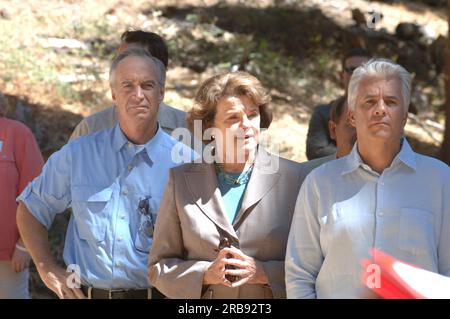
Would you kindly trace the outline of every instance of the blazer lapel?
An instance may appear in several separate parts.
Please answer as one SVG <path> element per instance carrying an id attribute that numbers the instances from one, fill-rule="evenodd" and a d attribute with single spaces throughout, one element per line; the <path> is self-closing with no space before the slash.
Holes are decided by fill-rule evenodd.
<path id="1" fill-rule="evenodd" d="M 234 229 L 238 229 L 247 215 L 250 213 L 252 208 L 275 186 L 278 182 L 281 175 L 278 171 L 277 158 L 269 153 L 260 146 L 258 153 L 250 180 L 245 193 L 240 210 L 236 216 L 233 225 Z"/>
<path id="2" fill-rule="evenodd" d="M 219 188 L 214 166 L 213 164 L 203 164 L 196 164 L 193 169 L 184 173 L 185 178 L 190 192 L 196 204 L 206 216 L 220 228 L 226 232 L 238 242 L 238 237 L 233 227 L 226 217 L 224 205 Z"/>

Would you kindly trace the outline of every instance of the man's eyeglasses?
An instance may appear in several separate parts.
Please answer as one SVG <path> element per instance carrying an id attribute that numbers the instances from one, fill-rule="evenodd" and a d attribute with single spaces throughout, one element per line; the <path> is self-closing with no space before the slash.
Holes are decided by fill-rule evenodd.
<path id="1" fill-rule="evenodd" d="M 155 223 L 150 206 L 150 197 L 145 197 L 139 201 L 138 206 L 139 211 L 144 217 L 145 215 L 145 221 L 140 224 L 139 231 L 140 232 L 148 236 L 152 237 L 154 232 Z"/>

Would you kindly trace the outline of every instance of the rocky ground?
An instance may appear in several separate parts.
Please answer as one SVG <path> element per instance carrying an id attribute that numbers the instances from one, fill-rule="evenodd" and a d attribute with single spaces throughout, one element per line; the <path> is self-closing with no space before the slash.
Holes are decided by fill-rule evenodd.
<path id="1" fill-rule="evenodd" d="M 239 68 L 244 69 L 258 76 L 270 90 L 273 100 L 274 119 L 269 134 L 283 156 L 298 161 L 305 161 L 305 143 L 308 121 L 314 105 L 328 101 L 342 93 L 337 72 L 340 66 L 339 56 L 347 46 L 366 46 L 377 55 L 392 58 L 405 65 L 415 76 L 413 100 L 415 114 L 411 114 L 405 131 L 416 150 L 435 157 L 442 139 L 443 127 L 443 50 L 447 32 L 446 1 L 435 1 L 295 0 L 262 0 L 258 1 L 218 0 L 160 0 L 156 1 L 142 0 L 129 1 L 121 0 L 48 0 L 0 1 L 0 43 L 3 49 L 0 53 L 0 90 L 6 94 L 11 105 L 8 116 L 22 120 L 31 127 L 46 158 L 53 152 L 65 144 L 71 131 L 82 117 L 111 104 L 107 81 L 108 62 L 113 55 L 120 35 L 126 28 L 140 28 L 160 33 L 167 39 L 171 54 L 165 102 L 186 111 L 190 108 L 195 91 L 203 80 L 216 73 Z M 67 214 L 57 219 L 51 233 L 51 241 L 55 254 L 61 255 Z M 51 296 L 34 273 L 31 286 L 34 298 L 47 298 Z"/>

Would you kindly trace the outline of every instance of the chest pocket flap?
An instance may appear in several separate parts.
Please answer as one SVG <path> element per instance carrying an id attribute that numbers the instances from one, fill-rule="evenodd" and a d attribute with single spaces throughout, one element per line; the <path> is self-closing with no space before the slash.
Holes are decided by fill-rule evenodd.
<path id="1" fill-rule="evenodd" d="M 105 238 L 106 230 L 111 215 L 110 212 L 113 204 L 111 200 L 113 192 L 112 188 L 106 188 L 91 186 L 77 186 L 72 189 L 72 207 L 78 233 L 81 239 L 99 242 L 103 241 Z"/>

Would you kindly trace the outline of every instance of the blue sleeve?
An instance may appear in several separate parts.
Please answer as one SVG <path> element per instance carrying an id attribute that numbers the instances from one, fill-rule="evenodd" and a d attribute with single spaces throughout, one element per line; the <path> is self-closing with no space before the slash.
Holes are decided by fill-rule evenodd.
<path id="1" fill-rule="evenodd" d="M 71 190 L 70 186 L 71 174 L 71 159 L 70 146 L 66 145 L 60 150 L 53 154 L 48 160 L 43 169 L 41 174 L 30 183 L 17 198 L 17 201 L 23 202 L 34 217 L 49 230 L 56 214 L 61 213 L 70 206 L 71 198 Z"/>
<path id="2" fill-rule="evenodd" d="M 288 240 L 287 247 L 285 265 L 285 278 L 286 282 L 287 298 L 292 299 L 312 299 L 316 298 L 316 279 L 318 275 L 324 259 L 320 243 L 320 225 L 318 221 L 317 203 L 318 199 L 313 172 L 306 177 L 299 193 L 296 204 Z"/>

